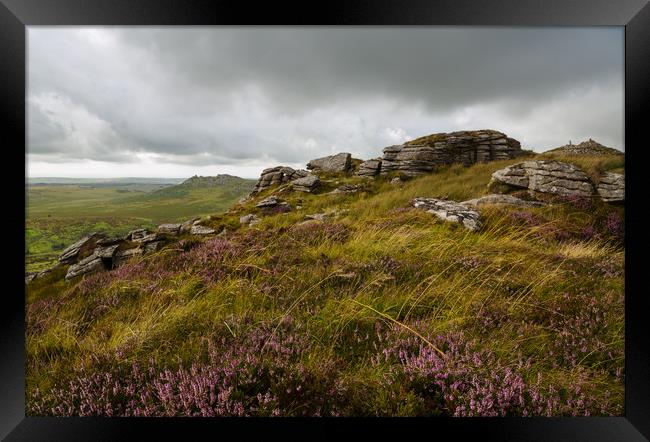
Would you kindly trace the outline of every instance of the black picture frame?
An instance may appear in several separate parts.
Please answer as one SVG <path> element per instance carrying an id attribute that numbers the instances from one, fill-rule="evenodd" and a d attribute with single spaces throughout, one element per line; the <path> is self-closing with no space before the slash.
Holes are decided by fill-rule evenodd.
<path id="1" fill-rule="evenodd" d="M 176 436 L 193 439 L 198 431 L 212 438 L 226 437 L 225 432 L 235 432 L 239 438 L 247 436 L 320 439 L 338 436 L 367 437 L 370 430 L 390 436 L 445 437 L 497 440 L 608 441 L 638 441 L 650 439 L 650 336 L 647 282 L 644 277 L 644 250 L 648 236 L 644 223 L 644 164 L 650 144 L 644 110 L 650 99 L 650 7 L 647 0 L 546 0 L 492 0 L 402 1 L 396 0 L 334 1 L 296 4 L 267 2 L 253 5 L 243 2 L 215 0 L 131 0 L 97 1 L 71 0 L 0 0 L 0 100 L 4 174 L 5 199 L 12 199 L 3 218 L 3 240 L 6 260 L 3 268 L 2 331 L 0 338 L 2 369 L 0 380 L 0 436 L 9 441 L 28 440 L 130 440 L 140 434 L 148 438 Z M 20 255 L 24 249 L 23 220 L 25 196 L 18 165 L 25 160 L 19 146 L 25 146 L 26 25 L 270 25 L 445 25 L 550 26 L 621 26 L 625 27 L 626 269 L 625 285 L 626 347 L 625 415 L 621 417 L 567 418 L 495 418 L 371 419 L 342 418 L 330 419 L 221 419 L 161 418 L 139 419 L 99 418 L 25 418 L 24 377 L 24 298 L 19 294 L 23 287 L 24 262 Z"/>

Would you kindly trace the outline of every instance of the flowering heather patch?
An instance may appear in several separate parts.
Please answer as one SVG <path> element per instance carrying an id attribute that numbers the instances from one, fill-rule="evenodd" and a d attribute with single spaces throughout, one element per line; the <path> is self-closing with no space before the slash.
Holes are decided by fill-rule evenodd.
<path id="1" fill-rule="evenodd" d="M 174 369 L 157 367 L 152 359 L 145 366 L 135 363 L 129 366 L 118 365 L 107 371 L 92 371 L 82 368 L 72 380 L 45 393 L 35 390 L 30 401 L 30 413 L 36 415 L 79 416 L 266 416 L 289 415 L 324 415 L 336 413 L 335 398 L 339 394 L 333 375 L 333 362 L 321 360 L 317 372 L 301 362 L 301 356 L 311 347 L 304 334 L 296 333 L 297 329 L 288 318 L 277 330 L 272 326 L 263 326 L 253 329 L 242 339 L 222 339 L 221 343 L 210 342 L 208 350 L 208 361 L 196 362 L 187 367 L 180 365 Z"/>
<path id="2" fill-rule="evenodd" d="M 406 388 L 414 392 L 424 405 L 426 414 L 460 416 L 505 416 L 518 415 L 525 416 L 538 415 L 553 416 L 560 415 L 621 414 L 619 409 L 607 410 L 602 408 L 585 389 L 586 380 L 577 380 L 571 388 L 557 388 L 551 383 L 545 383 L 540 371 L 535 379 L 527 379 L 525 374 L 530 368 L 533 360 L 522 358 L 511 364 L 502 363 L 491 351 L 481 348 L 476 341 L 467 339 L 461 331 L 428 339 L 444 352 L 444 357 L 428 344 L 415 336 L 398 337 L 384 351 L 383 358 L 376 358 L 376 362 L 390 362 L 394 364 L 391 373 L 393 381 L 401 380 Z"/>
<path id="3" fill-rule="evenodd" d="M 618 212 L 610 212 L 607 217 L 605 221 L 605 227 L 608 234 L 617 241 L 624 242 L 624 222 L 622 218 Z"/>
<path id="4" fill-rule="evenodd" d="M 559 197 L 558 198 L 559 200 L 567 203 L 580 210 L 586 211 L 590 210 L 594 207 L 594 203 L 592 197 L 587 196 L 583 196 L 575 194 Z"/>
<path id="5" fill-rule="evenodd" d="M 622 360 L 624 350 L 622 341 L 615 338 L 610 330 L 612 322 L 612 318 L 618 315 L 622 316 L 623 302 L 622 295 L 609 294 L 603 297 L 597 297 L 585 290 L 578 293 L 564 293 L 561 300 L 550 306 L 555 315 L 549 315 L 549 329 L 553 332 L 553 338 L 550 342 L 549 355 L 552 359 L 554 365 L 572 368 L 587 360 L 591 363 L 604 364 L 605 369 L 610 365 L 618 378 L 622 375 L 622 366 L 617 363 Z"/>

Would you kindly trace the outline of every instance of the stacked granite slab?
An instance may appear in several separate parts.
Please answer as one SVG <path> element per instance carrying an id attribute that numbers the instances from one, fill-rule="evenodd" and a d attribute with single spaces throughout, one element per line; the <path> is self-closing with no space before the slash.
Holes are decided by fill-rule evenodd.
<path id="1" fill-rule="evenodd" d="M 306 176 L 310 173 L 305 170 L 297 170 L 287 166 L 275 166 L 277 167 L 268 168 L 263 170 L 251 194 L 252 195 L 256 194 L 272 186 L 293 181 Z"/>
<path id="2" fill-rule="evenodd" d="M 361 162 L 356 173 L 357 176 L 373 177 L 379 174 L 381 170 L 382 158 L 374 158 L 376 159 L 371 159 Z"/>
<path id="3" fill-rule="evenodd" d="M 477 131 L 465 131 L 434 134 L 411 141 L 401 145 L 388 146 L 384 149 L 381 164 L 381 175 L 393 172 L 399 172 L 409 176 L 421 175 L 432 171 L 439 166 L 454 163 L 461 163 L 469 165 L 479 162 L 493 161 L 514 158 L 522 153 L 521 146 L 517 140 L 507 137 L 504 133 L 492 130 L 481 130 Z"/>

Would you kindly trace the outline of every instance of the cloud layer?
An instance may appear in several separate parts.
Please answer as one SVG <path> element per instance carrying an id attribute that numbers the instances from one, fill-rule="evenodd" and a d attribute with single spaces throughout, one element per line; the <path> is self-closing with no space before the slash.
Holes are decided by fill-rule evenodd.
<path id="1" fill-rule="evenodd" d="M 410 28 L 268 27 L 112 28 L 28 28 L 28 168 L 30 175 L 89 176 L 181 176 L 229 172 L 254 177 L 260 169 L 279 163 L 302 167 L 309 159 L 345 150 L 360 158 L 378 157 L 383 147 L 434 132 L 487 128 L 500 130 L 522 141 L 523 146 L 540 151 L 591 137 L 607 145 L 623 150 L 623 32 L 621 28 L 490 28 L 426 27 Z"/>

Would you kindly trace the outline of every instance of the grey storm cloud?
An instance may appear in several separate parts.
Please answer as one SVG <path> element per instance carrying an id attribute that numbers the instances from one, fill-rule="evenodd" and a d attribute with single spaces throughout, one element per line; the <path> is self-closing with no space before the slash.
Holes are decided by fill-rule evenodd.
<path id="1" fill-rule="evenodd" d="M 31 160 L 54 163 L 87 159 L 118 163 L 137 162 L 146 157 L 155 161 L 191 165 L 219 164 L 244 165 L 301 164 L 314 157 L 347 150 L 359 157 L 377 157 L 383 147 L 429 133 L 465 129 L 494 128 L 521 140 L 524 147 L 542 150 L 592 137 L 607 145 L 623 149 L 623 28 L 460 28 L 456 27 L 370 28 L 308 27 L 286 28 L 253 27 L 125 28 L 73 28 L 29 27 L 28 32 L 28 153 Z"/>

